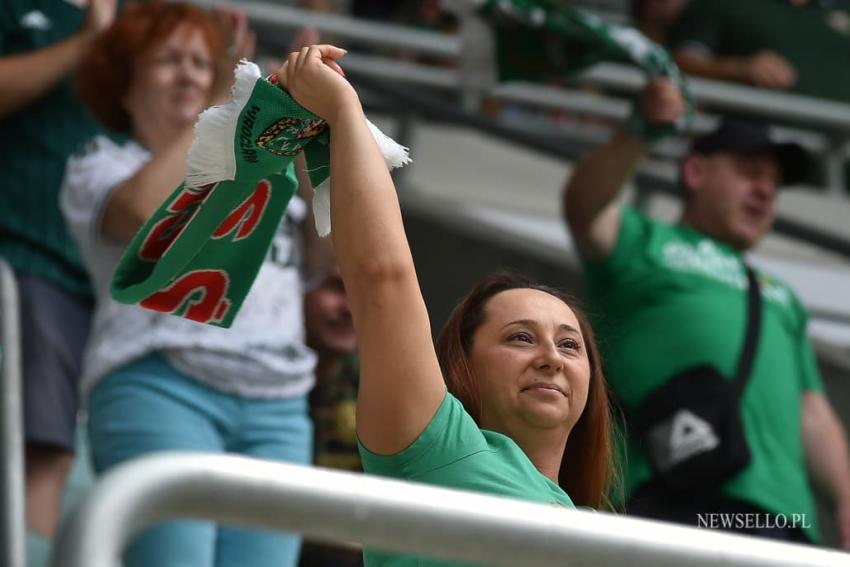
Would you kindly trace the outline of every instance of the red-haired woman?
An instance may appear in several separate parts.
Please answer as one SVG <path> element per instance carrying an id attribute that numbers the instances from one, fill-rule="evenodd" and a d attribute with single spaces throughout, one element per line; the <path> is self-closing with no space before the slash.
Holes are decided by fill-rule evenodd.
<path id="1" fill-rule="evenodd" d="M 598 352 L 585 317 L 566 296 L 516 277 L 496 275 L 479 284 L 453 314 L 434 349 L 427 311 L 420 291 L 391 178 L 366 125 L 358 96 L 349 83 L 326 63 L 344 55 L 341 49 L 323 44 L 290 55 L 278 75 L 298 102 L 328 122 L 331 129 L 331 201 L 333 241 L 353 314 L 362 359 L 357 411 L 357 428 L 366 472 L 571 507 L 575 505 L 605 507 L 612 474 L 612 453 L 608 400 Z M 367 565 L 410 564 L 403 556 L 367 552 Z"/>
<path id="2" fill-rule="evenodd" d="M 69 162 L 61 195 L 62 209 L 92 277 L 98 302 L 81 380 L 89 411 L 89 435 L 94 465 L 99 472 L 143 454 L 166 450 L 230 452 L 272 460 L 309 463 L 312 427 L 308 416 L 306 395 L 313 383 L 314 355 L 304 344 L 296 222 L 307 210 L 298 199 L 275 237 L 274 247 L 232 328 L 227 330 L 115 302 L 108 295 L 112 272 L 131 237 L 182 180 L 194 124 L 201 110 L 228 93 L 236 58 L 252 51 L 252 37 L 241 14 L 223 13 L 231 37 L 223 41 L 219 23 L 205 11 L 187 4 L 148 2 L 131 5 L 99 39 L 79 70 L 79 93 L 102 122 L 129 138 L 119 141 L 99 136 Z M 124 564 L 128 567 L 175 566 L 212 567 L 283 567 L 295 565 L 300 543 L 298 536 L 217 526 L 208 522 L 169 522 L 148 531 L 127 548 Z"/>

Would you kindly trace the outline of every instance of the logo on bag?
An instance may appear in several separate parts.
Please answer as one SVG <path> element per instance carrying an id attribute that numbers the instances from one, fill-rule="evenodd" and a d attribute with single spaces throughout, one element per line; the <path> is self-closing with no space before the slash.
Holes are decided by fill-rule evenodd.
<path id="1" fill-rule="evenodd" d="M 170 214 L 156 223 L 150 230 L 139 248 L 138 256 L 141 260 L 155 262 L 163 256 L 199 210 L 199 206 L 217 184 L 209 184 L 199 188 L 185 187 L 181 193 L 169 204 L 166 210 Z"/>
<path id="2" fill-rule="evenodd" d="M 158 292 L 139 302 L 140 306 L 153 310 L 173 314 L 202 323 L 219 323 L 225 318 L 231 306 L 231 302 L 225 297 L 229 286 L 229 279 L 227 273 L 221 270 L 197 270 L 187 273 L 181 277 L 169 287 Z"/>
<path id="3" fill-rule="evenodd" d="M 257 184 L 253 193 L 231 212 L 218 228 L 213 232 L 212 239 L 220 239 L 235 231 L 237 231 L 232 241 L 238 241 L 250 236 L 261 222 L 271 195 L 271 183 L 264 179 Z"/>
<path id="4" fill-rule="evenodd" d="M 36 9 L 29 12 L 22 17 L 20 21 L 20 26 L 23 28 L 44 31 L 50 29 L 52 24 L 49 18 L 41 11 Z"/>
<path id="5" fill-rule="evenodd" d="M 672 427 L 669 439 L 670 455 L 670 467 L 697 454 L 712 450 L 718 446 L 719 442 L 712 427 L 709 423 L 690 411 L 682 408 L 673 416 Z"/>
<path id="6" fill-rule="evenodd" d="M 281 119 L 270 126 L 257 138 L 256 145 L 278 156 L 296 156 L 310 140 L 325 131 L 327 124 L 322 119 L 306 120 L 291 117 Z"/>
<path id="7" fill-rule="evenodd" d="M 658 469 L 662 471 L 666 471 L 696 455 L 715 449 L 719 444 L 719 440 L 711 424 L 694 413 L 686 409 L 680 409 L 670 418 L 652 428 L 648 433 L 649 450 Z"/>

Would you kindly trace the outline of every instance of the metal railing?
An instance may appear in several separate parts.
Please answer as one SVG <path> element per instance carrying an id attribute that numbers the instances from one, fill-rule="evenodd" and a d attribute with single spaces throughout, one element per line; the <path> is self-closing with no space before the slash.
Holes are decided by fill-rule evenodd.
<path id="1" fill-rule="evenodd" d="M 256 460 L 243 457 L 189 453 L 174 453 L 146 457 L 121 465 L 102 478 L 75 511 L 72 521 L 65 524 L 54 550 L 52 567 L 116 567 L 123 549 L 136 533 L 157 522 L 177 518 L 196 518 L 250 527 L 300 532 L 309 537 L 325 541 L 357 541 L 372 548 L 496 566 L 549 567 L 553 566 L 622 566 L 761 567 L 850 566 L 850 555 L 833 551 L 613 515 L 576 510 L 349 473 Z"/>
<path id="2" fill-rule="evenodd" d="M 21 367 L 19 309 L 17 283 L 14 273 L 5 260 L 0 259 L 0 429 L 0 454 L 4 458 L 0 468 L 0 515 L 0 562 L 7 567 L 25 567 L 25 488 L 24 475 Z"/>
<path id="3" fill-rule="evenodd" d="M 392 47 L 415 51 L 422 54 L 447 57 L 459 57 L 462 49 L 460 39 L 456 36 L 413 29 L 408 27 L 361 19 L 357 19 L 342 15 L 328 14 L 271 3 L 237 0 L 230 3 L 245 11 L 253 24 L 269 24 L 283 28 L 295 29 L 305 27 L 313 27 L 324 33 L 331 34 L 336 37 L 365 42 L 376 47 Z M 198 5 L 210 8 L 223 4 L 216 0 L 191 0 Z"/>
<path id="4" fill-rule="evenodd" d="M 695 97 L 701 105 L 724 111 L 780 119 L 783 123 L 850 134 L 850 105 L 833 101 L 790 93 L 689 76 L 688 80 Z M 579 80 L 584 83 L 636 93 L 646 84 L 646 75 L 632 66 L 613 63 L 599 63 L 582 73 Z"/>

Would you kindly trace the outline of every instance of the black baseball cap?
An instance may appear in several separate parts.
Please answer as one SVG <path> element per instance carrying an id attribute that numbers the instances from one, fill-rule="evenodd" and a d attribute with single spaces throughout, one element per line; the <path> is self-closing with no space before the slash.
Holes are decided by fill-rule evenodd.
<path id="1" fill-rule="evenodd" d="M 725 117 L 717 129 L 712 132 L 697 138 L 693 141 L 690 153 L 708 154 L 720 151 L 735 153 L 745 153 L 761 151 L 771 152 L 775 156 L 781 172 L 781 184 L 786 185 L 794 184 L 804 180 L 808 177 L 811 161 L 809 154 L 803 147 L 795 143 L 779 143 L 771 138 L 768 124 L 758 120 L 735 117 Z"/>

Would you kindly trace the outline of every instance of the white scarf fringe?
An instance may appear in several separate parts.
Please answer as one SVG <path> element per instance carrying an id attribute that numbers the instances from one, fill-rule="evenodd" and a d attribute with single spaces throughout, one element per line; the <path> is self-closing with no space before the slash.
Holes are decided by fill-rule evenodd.
<path id="1" fill-rule="evenodd" d="M 236 174 L 236 161 L 234 143 L 238 118 L 253 91 L 256 82 L 261 76 L 259 67 L 253 62 L 242 60 L 235 69 L 235 80 L 231 92 L 232 96 L 230 101 L 224 104 L 212 107 L 202 112 L 194 128 L 194 138 L 188 154 L 186 184 L 191 187 L 200 187 L 212 183 L 234 179 Z"/>
<path id="2" fill-rule="evenodd" d="M 384 158 L 387 167 L 391 170 L 408 164 L 412 161 L 409 155 L 409 149 L 399 144 L 385 134 L 367 118 L 367 124 Z M 331 232 L 330 207 L 330 177 L 314 189 L 314 194 L 312 202 L 315 225 L 318 235 L 324 237 Z"/>

